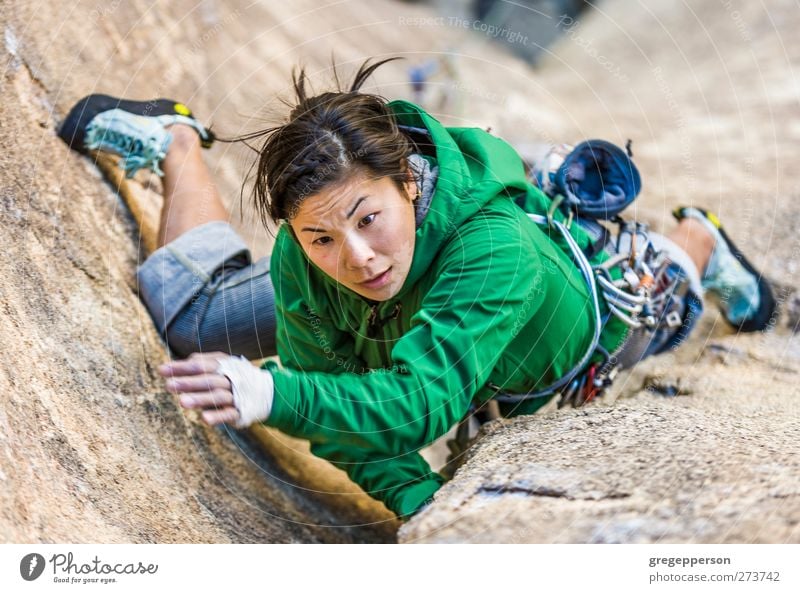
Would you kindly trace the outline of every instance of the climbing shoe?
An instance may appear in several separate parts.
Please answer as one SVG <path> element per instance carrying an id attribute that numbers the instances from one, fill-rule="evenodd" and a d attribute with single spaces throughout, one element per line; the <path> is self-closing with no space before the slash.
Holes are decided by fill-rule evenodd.
<path id="1" fill-rule="evenodd" d="M 688 218 L 698 219 L 715 238 L 715 246 L 701 279 L 702 287 L 716 298 L 723 315 L 730 325 L 742 332 L 750 332 L 764 330 L 769 324 L 776 311 L 776 303 L 769 284 L 764 278 L 748 261 L 727 235 L 718 219 L 714 214 L 699 208 L 689 207 L 679 207 L 672 214 L 678 221 Z"/>
<path id="2" fill-rule="evenodd" d="M 165 127 L 174 124 L 184 124 L 193 127 L 199 134 L 203 148 L 209 148 L 215 139 L 213 133 L 200 124 L 185 105 L 168 99 L 156 99 L 148 101 L 138 101 L 126 100 L 100 94 L 92 94 L 80 100 L 72 108 L 58 131 L 58 135 L 74 150 L 84 153 L 94 150 L 109 152 L 121 156 L 120 166 L 124 169 L 128 178 L 132 177 L 139 169 L 146 168 L 163 177 L 159 164 L 165 158 L 173 135 Z"/>

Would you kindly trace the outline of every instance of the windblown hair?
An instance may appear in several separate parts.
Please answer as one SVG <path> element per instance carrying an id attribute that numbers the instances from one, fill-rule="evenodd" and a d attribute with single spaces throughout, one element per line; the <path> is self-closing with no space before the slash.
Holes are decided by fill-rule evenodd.
<path id="1" fill-rule="evenodd" d="M 354 174 L 363 173 L 372 178 L 390 177 L 403 194 L 409 155 L 415 150 L 412 141 L 399 130 L 395 118 L 386 105 L 387 100 L 379 95 L 359 92 L 366 79 L 381 65 L 400 58 L 395 57 L 371 63 L 371 58 L 362 63 L 348 89 L 343 90 L 334 64 L 334 75 L 338 90 L 309 96 L 305 68 L 292 72 L 295 104 L 287 103 L 291 109 L 287 123 L 243 136 L 236 140 L 263 139 L 257 160 L 253 192 L 254 205 L 263 222 L 289 220 L 294 216 L 304 199 L 328 187 L 340 184 Z"/>

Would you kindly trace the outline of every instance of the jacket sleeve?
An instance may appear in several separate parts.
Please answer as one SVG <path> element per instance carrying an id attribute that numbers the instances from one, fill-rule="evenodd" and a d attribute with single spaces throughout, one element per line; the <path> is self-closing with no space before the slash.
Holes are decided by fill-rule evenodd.
<path id="1" fill-rule="evenodd" d="M 269 366 L 274 375 L 275 399 L 268 423 L 290 434 L 306 438 L 315 443 L 335 442 L 344 445 L 392 454 L 419 449 L 442 435 L 465 414 L 473 397 L 484 385 L 507 344 L 512 340 L 515 324 L 525 324 L 541 305 L 542 296 L 539 259 L 531 247 L 530 225 L 524 216 L 509 200 L 505 206 L 482 211 L 460 226 L 445 246 L 429 272 L 435 280 L 422 301 L 421 309 L 411 319 L 411 328 L 395 345 L 392 351 L 392 368 L 362 375 L 301 372 Z"/>
<path id="2" fill-rule="evenodd" d="M 432 471 L 429 465 L 418 452 L 414 451 L 398 454 L 387 454 L 341 446 L 335 443 L 312 444 L 312 453 L 329 461 L 342 470 L 370 496 L 383 502 L 385 506 L 401 517 L 413 514 L 438 490 L 444 481 L 440 475 Z"/>

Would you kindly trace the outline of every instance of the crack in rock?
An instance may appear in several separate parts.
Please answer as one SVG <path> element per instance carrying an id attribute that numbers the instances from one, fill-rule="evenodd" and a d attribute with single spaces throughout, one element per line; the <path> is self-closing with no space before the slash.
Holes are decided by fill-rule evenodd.
<path id="1" fill-rule="evenodd" d="M 631 495 L 621 484 L 609 482 L 589 473 L 537 464 L 528 464 L 512 472 L 495 472 L 483 480 L 476 490 L 477 494 L 486 494 L 499 495 L 509 493 L 518 493 L 527 495 L 575 500 L 597 500 L 626 498 Z"/>
<path id="2" fill-rule="evenodd" d="M 495 495 L 512 494 L 523 494 L 529 496 L 535 496 L 557 498 L 563 498 L 569 500 L 598 500 L 621 499 L 630 497 L 630 493 L 618 492 L 601 493 L 596 491 L 587 492 L 580 495 L 573 495 L 562 489 L 543 487 L 528 488 L 517 486 L 482 486 L 478 488 L 477 494 L 491 494 Z"/>

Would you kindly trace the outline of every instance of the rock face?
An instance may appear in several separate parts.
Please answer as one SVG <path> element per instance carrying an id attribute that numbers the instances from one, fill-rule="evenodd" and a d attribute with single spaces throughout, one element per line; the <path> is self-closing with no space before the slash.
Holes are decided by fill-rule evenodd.
<path id="1" fill-rule="evenodd" d="M 169 356 L 137 294 L 135 268 L 145 255 L 160 206 L 159 181 L 142 173 L 124 187 L 125 202 L 88 159 L 71 152 L 55 137 L 56 126 L 74 101 L 93 91 L 144 99 L 165 95 L 182 99 L 225 136 L 269 126 L 286 113 L 275 95 L 287 96 L 290 67 L 303 60 L 323 88 L 332 48 L 340 62 L 352 66 L 368 56 L 457 49 L 458 71 L 446 85 L 451 101 L 439 118 L 450 124 L 488 126 L 519 146 L 600 136 L 621 143 L 630 136 L 646 183 L 636 214 L 660 228 L 670 208 L 685 201 L 715 208 L 744 251 L 778 284 L 779 300 L 794 300 L 799 255 L 793 163 L 797 162 L 796 82 L 790 71 L 799 54 L 796 7 L 789 1 L 727 9 L 724 2 L 695 3 L 691 10 L 673 3 L 609 3 L 570 28 L 554 55 L 535 72 L 489 45 L 480 30 L 430 18 L 424 7 L 387 1 L 342 3 L 322 8 L 315 3 L 188 2 L 67 2 L 0 2 L 5 68 L 0 81 L 0 247 L 0 534 L 0 542 L 315 542 L 394 541 L 397 524 L 382 506 L 373 502 L 330 466 L 309 455 L 307 445 L 266 430 L 243 435 L 208 429 L 177 407 L 153 369 Z M 401 529 L 401 541 L 799 541 L 800 500 L 796 382 L 800 367 L 797 339 L 780 317 L 767 335 L 733 336 L 711 311 L 685 348 L 641 365 L 618 382 L 615 404 L 496 423 L 487 428 L 454 480 L 439 493 L 433 505 Z M 219 144 L 206 157 L 237 226 L 258 257 L 269 252 L 270 240 L 248 207 L 239 208 L 239 189 L 252 156 L 242 145 Z M 408 97 L 405 65 L 393 64 L 380 72 L 371 90 Z M 656 400 L 652 386 L 678 384 L 685 397 Z"/>
<path id="2" fill-rule="evenodd" d="M 401 542 L 620 543 L 748 543 L 797 541 L 797 525 L 800 520 L 800 461 L 797 454 L 798 427 L 795 419 L 776 420 L 767 400 L 724 407 L 711 398 L 680 397 L 668 400 L 646 394 L 612 407 L 596 406 L 587 409 L 492 423 L 472 449 L 466 464 L 438 495 L 434 504 L 401 529 Z"/>

